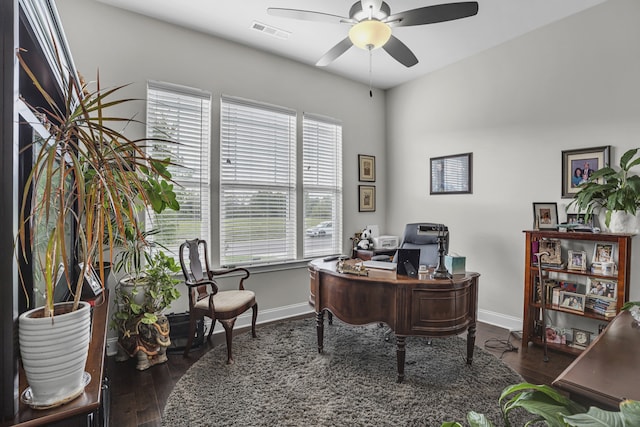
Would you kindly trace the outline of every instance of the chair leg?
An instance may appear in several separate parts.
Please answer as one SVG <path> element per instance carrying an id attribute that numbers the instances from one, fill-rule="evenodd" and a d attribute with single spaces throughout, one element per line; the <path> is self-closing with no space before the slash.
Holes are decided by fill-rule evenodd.
<path id="1" fill-rule="evenodd" d="M 227 353 L 228 357 L 227 364 L 233 364 L 234 362 L 232 356 L 232 349 L 233 327 L 235 323 L 236 318 L 226 320 L 220 320 L 225 330 L 226 338 L 227 349 Z"/>
<path id="2" fill-rule="evenodd" d="M 253 305 L 252 309 L 253 313 L 252 314 L 252 337 L 255 338 L 257 337 L 255 329 L 256 322 L 257 318 L 258 310 L 258 306 L 257 302 Z"/>
<path id="3" fill-rule="evenodd" d="M 188 339 L 183 355 L 183 357 L 187 357 L 190 349 L 192 345 L 194 336 L 196 332 L 196 326 L 197 320 L 196 316 L 190 315 L 189 328 Z"/>
<path id="4" fill-rule="evenodd" d="M 216 321 L 216 318 L 212 317 L 211 320 L 212 318 L 210 329 L 207 336 L 207 341 L 210 341 L 210 339 L 214 330 L 215 325 Z"/>

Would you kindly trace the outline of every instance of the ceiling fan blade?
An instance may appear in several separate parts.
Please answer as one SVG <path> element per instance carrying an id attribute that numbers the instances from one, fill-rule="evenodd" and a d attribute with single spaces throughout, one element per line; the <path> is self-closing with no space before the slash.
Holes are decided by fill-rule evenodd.
<path id="1" fill-rule="evenodd" d="M 395 27 L 402 26 L 411 26 L 436 23 L 454 20 L 476 15 L 478 11 L 478 2 L 473 1 L 469 2 L 452 3 L 428 6 L 397 13 L 390 16 L 384 21 Z"/>
<path id="2" fill-rule="evenodd" d="M 268 8 L 267 12 L 269 15 L 287 18 L 310 21 L 327 22 L 333 23 L 352 22 L 351 18 L 320 12 L 282 8 Z"/>
<path id="3" fill-rule="evenodd" d="M 407 67 L 410 67 L 418 63 L 418 59 L 413 53 L 405 44 L 395 37 L 392 34 L 390 38 L 386 44 L 382 46 L 384 50 L 388 53 L 395 59 L 399 62 Z"/>
<path id="4" fill-rule="evenodd" d="M 327 52 L 316 64 L 316 66 L 326 66 L 328 65 L 348 50 L 353 44 L 348 36 Z"/>

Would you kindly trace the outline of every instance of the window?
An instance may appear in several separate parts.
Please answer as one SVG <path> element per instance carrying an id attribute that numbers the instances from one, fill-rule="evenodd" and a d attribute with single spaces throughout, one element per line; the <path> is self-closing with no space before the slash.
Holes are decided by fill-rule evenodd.
<path id="1" fill-rule="evenodd" d="M 296 113 L 292 110 L 231 97 L 223 96 L 221 100 L 220 145 L 220 265 L 278 262 L 296 259 Z"/>
<path id="2" fill-rule="evenodd" d="M 342 253 L 342 126 L 334 120 L 309 114 L 305 114 L 303 118 L 303 173 L 304 225 L 305 231 L 303 256 L 307 258 L 329 254 Z"/>
<path id="3" fill-rule="evenodd" d="M 162 231 L 153 238 L 159 243 L 165 246 L 177 256 L 179 245 L 186 239 L 199 238 L 210 241 L 210 170 L 209 166 L 210 150 L 210 118 L 211 94 L 199 90 L 165 83 L 149 82 L 147 98 L 147 137 L 165 139 L 179 143 L 164 143 L 156 141 L 148 148 L 149 154 L 156 158 L 170 157 L 178 166 L 170 166 L 169 169 L 176 184 L 174 188 L 181 211 L 166 210 L 160 214 L 155 214 L 147 224 L 147 229 L 157 228 Z"/>

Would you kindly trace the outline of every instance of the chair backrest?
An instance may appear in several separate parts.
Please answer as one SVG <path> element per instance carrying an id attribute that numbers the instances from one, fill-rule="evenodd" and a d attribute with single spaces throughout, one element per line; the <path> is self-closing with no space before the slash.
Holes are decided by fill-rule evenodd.
<path id="1" fill-rule="evenodd" d="M 205 271 L 207 274 L 210 270 L 209 266 L 207 245 L 206 241 L 197 238 L 192 240 L 187 240 L 179 247 L 179 256 L 180 262 L 185 279 L 189 281 L 200 281 L 204 279 L 208 279 L 208 276 L 205 276 Z M 201 259 L 204 259 L 205 265 L 204 270 Z"/>
<path id="2" fill-rule="evenodd" d="M 438 266 L 438 234 L 437 230 L 443 228 L 446 236 L 444 244 L 445 254 L 448 252 L 449 240 L 448 228 L 442 224 L 430 223 L 416 223 L 406 224 L 403 236 L 399 248 L 408 249 L 416 248 L 421 250 L 420 257 L 420 265 L 424 265 L 434 267 Z M 418 231 L 422 228 L 434 231 L 425 233 Z"/>

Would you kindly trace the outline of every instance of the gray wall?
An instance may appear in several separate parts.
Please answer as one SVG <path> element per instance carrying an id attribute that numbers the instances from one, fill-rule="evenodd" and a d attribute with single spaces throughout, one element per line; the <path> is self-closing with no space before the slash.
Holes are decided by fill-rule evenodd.
<path id="1" fill-rule="evenodd" d="M 524 230 L 533 226 L 532 202 L 558 202 L 560 220 L 564 220 L 567 199 L 561 199 L 561 150 L 611 145 L 615 162 L 626 149 L 640 146 L 640 50 L 638 46 L 640 39 L 640 2 L 633 0 L 610 0 L 600 5 L 525 35 L 424 77 L 388 91 L 387 96 L 387 187 L 393 189 L 386 198 L 389 228 L 399 230 L 405 223 L 423 219 L 445 222 L 452 230 L 450 249 L 467 256 L 467 268 L 481 273 L 479 304 L 484 318 L 506 324 L 522 316 L 524 253 Z M 429 157 L 473 151 L 473 195 L 429 196 Z M 633 266 L 631 299 L 640 299 L 639 269 Z M 640 259 L 640 247 L 633 252 L 633 265 Z"/>
<path id="2" fill-rule="evenodd" d="M 370 223 L 383 224 L 386 217 L 384 204 L 380 202 L 376 213 L 359 213 L 357 202 L 357 154 L 368 154 L 383 159 L 385 140 L 385 92 L 375 90 L 373 99 L 369 98 L 368 87 L 328 73 L 317 68 L 304 65 L 229 42 L 104 5 L 95 1 L 66 0 L 58 2 L 59 11 L 77 67 L 88 81 L 94 80 L 98 69 L 102 86 L 132 83 L 121 95 L 145 100 L 147 80 L 164 81 L 199 88 L 213 93 L 212 138 L 213 235 L 217 238 L 219 133 L 219 98 L 221 94 L 238 96 L 296 109 L 300 115 L 304 112 L 317 113 L 343 120 L 344 199 L 344 253 L 350 249 L 349 235 Z M 278 270 L 253 274 L 247 286 L 256 291 L 262 320 L 278 317 L 297 309 L 310 310 L 307 304 L 309 281 L 305 263 L 301 263 L 289 270 Z M 383 177 L 386 173 L 385 163 L 381 160 L 377 166 L 377 193 L 379 202 L 387 198 Z M 139 102 L 136 110 L 123 111 L 129 116 L 135 113 L 144 121 L 144 102 Z M 173 307 L 177 311 L 185 311 L 189 305 L 182 297 Z M 209 247 L 217 248 L 216 239 Z M 136 129 L 141 135 L 144 129 Z"/>

